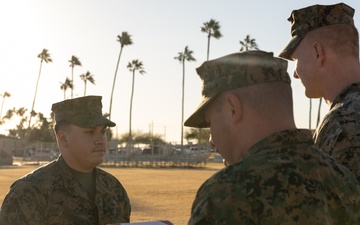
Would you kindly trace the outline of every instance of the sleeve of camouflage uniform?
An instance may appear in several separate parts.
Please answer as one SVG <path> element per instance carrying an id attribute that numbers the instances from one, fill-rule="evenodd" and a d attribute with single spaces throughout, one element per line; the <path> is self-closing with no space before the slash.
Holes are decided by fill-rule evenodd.
<path id="1" fill-rule="evenodd" d="M 188 225 L 198 225 L 221 224 L 256 224 L 256 218 L 251 218 L 247 216 L 251 210 L 251 205 L 246 196 L 241 192 L 237 192 L 235 197 L 233 196 L 234 192 L 232 189 L 231 185 L 224 183 L 225 184 L 208 185 L 204 185 L 199 189 L 192 207 L 192 211 L 190 220 Z"/>
<path id="2" fill-rule="evenodd" d="M 10 187 L 10 191 L 6 196 L 3 202 L 0 213 L 0 220 L 1 222 L 5 221 L 9 224 L 13 224 L 38 225 L 43 223 L 43 212 L 45 212 L 45 199 L 43 195 L 30 184 L 27 182 L 17 181 Z"/>

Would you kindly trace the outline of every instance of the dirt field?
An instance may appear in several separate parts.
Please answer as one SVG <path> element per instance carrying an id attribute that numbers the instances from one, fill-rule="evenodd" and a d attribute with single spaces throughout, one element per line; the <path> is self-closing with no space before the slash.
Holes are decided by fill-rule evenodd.
<path id="1" fill-rule="evenodd" d="M 153 220 L 169 220 L 177 225 L 187 224 L 190 214 L 191 205 L 197 190 L 204 181 L 216 172 L 223 167 L 222 163 L 209 163 L 206 167 L 200 168 L 157 168 L 153 169 L 149 168 L 108 168 L 104 167 L 102 168 L 117 177 L 126 189 L 128 193 L 131 202 L 132 208 L 131 222 L 139 222 Z M 13 166 L 11 167 L 0 167 L 0 204 L 1 204 L 7 192 L 9 187 L 13 181 L 36 168 L 36 166 Z"/>

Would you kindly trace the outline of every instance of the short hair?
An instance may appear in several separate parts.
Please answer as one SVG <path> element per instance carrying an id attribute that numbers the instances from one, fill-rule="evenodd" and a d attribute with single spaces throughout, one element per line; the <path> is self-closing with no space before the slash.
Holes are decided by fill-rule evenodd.
<path id="1" fill-rule="evenodd" d="M 280 113 L 280 115 L 284 114 L 293 116 L 293 106 L 292 89 L 290 85 L 286 83 L 282 82 L 269 82 L 271 83 L 266 83 L 254 85 L 242 88 L 236 89 L 234 92 L 239 98 L 256 111 L 265 116 L 271 116 L 275 113 Z"/>
<path id="2" fill-rule="evenodd" d="M 54 127 L 54 131 L 56 135 L 60 130 L 68 130 L 71 125 L 72 124 L 68 122 L 64 120 L 64 121 L 57 122 Z"/>
<path id="3" fill-rule="evenodd" d="M 358 58 L 359 58 L 359 36 L 357 28 L 353 25 L 349 24 L 338 24 L 336 25 L 325 26 L 308 33 L 310 40 L 314 41 L 318 40 L 322 40 L 327 45 L 331 47 L 336 54 L 352 56 Z"/>

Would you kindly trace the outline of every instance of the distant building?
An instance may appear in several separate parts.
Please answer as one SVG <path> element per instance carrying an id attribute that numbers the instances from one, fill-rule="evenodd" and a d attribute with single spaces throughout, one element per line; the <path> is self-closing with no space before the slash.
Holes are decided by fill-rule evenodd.
<path id="1" fill-rule="evenodd" d="M 23 152 L 25 148 L 25 141 L 18 138 L 6 136 L 0 134 L 0 165 L 12 165 L 13 161 L 12 157 Z"/>
<path id="2" fill-rule="evenodd" d="M 25 150 L 23 154 L 23 160 L 26 161 L 35 161 L 39 162 L 42 161 L 50 161 L 55 159 L 59 156 L 59 152 L 58 147 L 56 142 L 40 142 L 38 141 L 25 146 Z"/>

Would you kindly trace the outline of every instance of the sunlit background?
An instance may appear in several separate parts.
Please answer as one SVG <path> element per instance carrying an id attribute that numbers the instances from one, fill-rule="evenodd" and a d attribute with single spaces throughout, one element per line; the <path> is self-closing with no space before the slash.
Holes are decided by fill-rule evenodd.
<path id="1" fill-rule="evenodd" d="M 103 112 L 109 112 L 110 96 L 120 45 L 116 40 L 118 35 L 125 31 L 129 33 L 133 41 L 132 45 L 124 47 L 121 58 L 115 86 L 111 118 L 118 125 L 113 131 L 116 137 L 128 131 L 132 74 L 126 67 L 129 61 L 137 59 L 143 62 L 146 73 L 142 75 L 136 72 L 132 120 L 132 130 L 152 131 L 162 135 L 167 142 L 179 143 L 181 135 L 181 110 L 182 66 L 175 58 L 188 45 L 197 62 L 185 62 L 185 119 L 190 115 L 201 101 L 201 81 L 194 70 L 206 60 L 207 42 L 207 34 L 200 32 L 200 27 L 211 19 L 218 20 L 223 37 L 219 39 L 212 38 L 210 42 L 210 60 L 240 50 L 240 41 L 248 35 L 255 40 L 261 50 L 272 51 L 277 56 L 290 39 L 290 24 L 287 20 L 292 10 L 315 4 L 334 4 L 338 1 L 289 0 L 259 1 L 221 0 L 191 0 L 175 1 L 153 0 L 0 0 L 0 93 L 8 92 L 12 96 L 5 99 L 2 114 L 9 109 L 23 107 L 31 109 L 41 60 L 36 56 L 46 47 L 54 62 L 43 65 L 34 110 L 50 117 L 50 110 L 53 103 L 64 100 L 64 92 L 59 88 L 66 78 L 71 78 L 71 69 L 69 61 L 72 55 L 78 57 L 83 66 L 74 68 L 74 97 L 84 96 L 84 82 L 78 77 L 88 71 L 94 75 L 95 85 L 87 83 L 87 95 L 103 95 Z M 304 88 L 299 80 L 292 79 L 296 125 L 301 128 L 309 128 L 309 100 L 304 95 Z M 316 126 L 318 99 L 313 99 L 312 128 Z M 356 9 L 360 9 L 360 0 L 349 0 L 344 2 Z M 8 123 L 0 127 L 0 134 L 7 134 L 7 129 L 13 128 L 15 124 Z M 322 117 L 329 107 L 323 103 L 321 113 Z M 293 73 L 294 64 L 289 61 L 289 74 Z M 355 12 L 355 25 L 359 24 L 359 13 Z M 66 98 L 70 98 L 70 89 L 66 93 Z"/>

